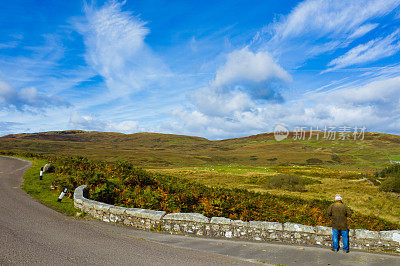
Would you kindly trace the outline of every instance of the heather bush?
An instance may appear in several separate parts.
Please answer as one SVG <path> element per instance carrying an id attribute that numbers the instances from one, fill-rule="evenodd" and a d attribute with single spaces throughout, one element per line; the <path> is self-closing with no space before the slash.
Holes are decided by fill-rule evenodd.
<path id="1" fill-rule="evenodd" d="M 278 196 L 267 193 L 258 193 L 242 189 L 230 189 L 218 187 L 210 187 L 191 181 L 172 176 L 150 173 L 129 163 L 123 162 L 116 162 L 112 163 L 99 161 L 92 161 L 82 157 L 55 158 L 51 161 L 55 165 L 57 178 L 54 184 L 60 191 L 65 185 L 72 192 L 78 185 L 87 184 L 91 199 L 121 206 L 161 210 L 168 212 L 193 212 L 200 213 L 208 217 L 219 216 L 247 221 L 251 220 L 300 223 L 307 225 L 322 225 L 329 226 L 331 220 L 325 215 L 325 211 L 331 202 L 322 200 L 304 200 L 297 197 L 287 196 Z M 349 223 L 352 228 L 363 228 L 373 230 L 384 230 L 399 229 L 398 225 L 376 217 L 363 215 L 356 212 L 349 219 Z M 269 180 L 275 187 L 280 186 L 283 182 L 285 188 L 298 191 L 304 189 L 304 185 L 314 180 L 302 177 L 287 175 L 279 175 L 273 181 Z M 72 193 L 68 194 L 70 198 Z"/>
<path id="2" fill-rule="evenodd" d="M 271 176 L 270 178 L 266 179 L 266 181 L 264 185 L 267 189 L 282 189 L 290 191 L 305 191 L 305 187 L 306 183 L 305 178 L 302 178 L 296 175 L 282 174 L 278 174 L 280 175 Z"/>
<path id="3" fill-rule="evenodd" d="M 384 181 L 382 181 L 382 183 L 380 187 L 381 190 L 387 192 L 391 192 L 400 193 L 400 174 L 398 173 L 396 174 L 391 174 L 390 176 L 386 177 Z"/>

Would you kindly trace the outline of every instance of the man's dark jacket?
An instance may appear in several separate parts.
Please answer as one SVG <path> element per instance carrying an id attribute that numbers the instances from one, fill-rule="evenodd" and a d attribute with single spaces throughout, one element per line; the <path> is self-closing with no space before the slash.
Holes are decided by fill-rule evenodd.
<path id="1" fill-rule="evenodd" d="M 327 210 L 327 214 L 332 218 L 332 228 L 338 230 L 348 230 L 347 223 L 347 217 L 351 215 L 352 211 L 344 204 L 340 201 L 337 201 L 329 206 Z"/>

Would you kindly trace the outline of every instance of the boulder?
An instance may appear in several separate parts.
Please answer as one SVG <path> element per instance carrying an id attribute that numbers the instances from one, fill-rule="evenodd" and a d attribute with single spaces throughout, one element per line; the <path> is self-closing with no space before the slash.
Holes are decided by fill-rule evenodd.
<path id="1" fill-rule="evenodd" d="M 43 168 L 43 172 L 46 173 L 53 173 L 55 171 L 55 167 L 51 164 L 46 164 Z"/>

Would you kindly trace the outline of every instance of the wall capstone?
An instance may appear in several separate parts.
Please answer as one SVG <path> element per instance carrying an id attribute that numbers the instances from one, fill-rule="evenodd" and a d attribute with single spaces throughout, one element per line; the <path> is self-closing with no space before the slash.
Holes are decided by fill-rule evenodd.
<path id="1" fill-rule="evenodd" d="M 210 221 L 213 224 L 228 225 L 232 224 L 232 220 L 224 217 L 212 217 Z"/>
<path id="2" fill-rule="evenodd" d="M 209 223 L 210 221 L 210 219 L 205 216 L 201 214 L 195 213 L 171 213 L 166 215 L 162 218 L 165 220 L 185 221 L 195 222 L 200 223 Z"/>
<path id="3" fill-rule="evenodd" d="M 103 221 L 123 224 L 146 230 L 160 230 L 176 234 L 180 233 L 211 237 L 245 239 L 247 240 L 272 242 L 272 241 L 295 244 L 327 246 L 331 246 L 332 231 L 332 227 L 318 226 L 314 227 L 293 223 L 286 223 L 259 221 L 254 221 L 246 222 L 239 220 L 233 220 L 223 217 L 212 217 L 211 219 L 201 214 L 195 213 L 172 213 L 168 214 L 164 211 L 159 211 L 144 209 L 119 207 L 95 201 L 88 199 L 88 192 L 85 185 L 77 187 L 74 193 L 74 206 L 95 218 Z M 350 230 L 350 237 L 350 249 L 357 249 L 378 250 L 400 252 L 400 231 L 396 230 L 379 232 L 360 229 Z"/>
<path id="4" fill-rule="evenodd" d="M 126 210 L 126 214 L 132 216 L 145 219 L 150 219 L 156 221 L 161 221 L 162 217 L 167 213 L 164 211 L 156 211 L 144 209 L 134 208 L 129 208 Z"/>
<path id="5" fill-rule="evenodd" d="M 288 223 L 284 223 L 284 230 L 287 231 L 298 232 L 307 233 L 311 233 L 315 234 L 316 233 L 316 229 L 315 227 L 303 225 L 292 223 L 286 222 Z"/>
<path id="6" fill-rule="evenodd" d="M 257 229 L 270 230 L 283 231 L 283 226 L 281 223 L 277 222 L 273 222 L 255 221 L 250 221 L 249 223 L 250 227 Z"/>

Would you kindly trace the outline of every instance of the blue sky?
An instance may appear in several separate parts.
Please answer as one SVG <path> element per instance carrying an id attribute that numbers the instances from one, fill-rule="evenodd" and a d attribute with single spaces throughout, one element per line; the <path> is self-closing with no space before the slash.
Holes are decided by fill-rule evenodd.
<path id="1" fill-rule="evenodd" d="M 0 6 L 0 134 L 76 129 L 130 133 L 141 132 L 156 132 L 192 135 L 215 139 L 231 138 L 273 131 L 276 124 L 281 124 L 292 130 L 299 126 L 318 128 L 347 126 L 352 127 L 365 127 L 370 131 L 400 134 L 400 0 L 364 1 L 330 1 L 326 0 L 286 1 L 155 1 L 109 1 L 3 0 Z"/>

